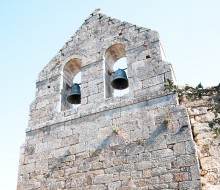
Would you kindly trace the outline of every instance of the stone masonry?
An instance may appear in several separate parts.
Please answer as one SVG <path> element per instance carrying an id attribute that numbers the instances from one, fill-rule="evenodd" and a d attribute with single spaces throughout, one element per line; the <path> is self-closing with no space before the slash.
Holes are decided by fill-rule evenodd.
<path id="1" fill-rule="evenodd" d="M 58 190 L 62 189 L 81 190 L 157 190 L 161 189 L 174 190 L 198 190 L 202 188 L 199 167 L 190 122 L 186 108 L 178 104 L 176 96 L 164 91 L 164 84 L 167 79 L 173 80 L 171 64 L 163 60 L 163 55 L 158 32 L 114 19 L 95 11 L 89 17 L 58 53 L 40 73 L 36 83 L 36 97 L 30 106 L 30 117 L 27 129 L 25 142 L 21 148 L 17 190 Z M 113 66 L 121 57 L 126 57 L 129 86 L 129 92 L 121 97 L 114 96 L 112 87 L 110 85 L 111 77 L 108 73 L 113 71 Z M 70 93 L 68 86 L 72 85 L 74 77 L 81 71 L 81 104 L 77 107 L 67 103 L 66 98 Z"/>
<path id="2" fill-rule="evenodd" d="M 202 183 L 203 190 L 219 190 L 220 188 L 220 136 L 216 136 L 211 130 L 208 123 L 214 119 L 214 113 L 210 110 L 213 100 L 210 96 L 206 96 L 199 100 L 193 101 L 188 101 L 186 98 L 181 104 L 187 107 L 190 118 L 195 142 L 200 164 L 201 169 Z"/>

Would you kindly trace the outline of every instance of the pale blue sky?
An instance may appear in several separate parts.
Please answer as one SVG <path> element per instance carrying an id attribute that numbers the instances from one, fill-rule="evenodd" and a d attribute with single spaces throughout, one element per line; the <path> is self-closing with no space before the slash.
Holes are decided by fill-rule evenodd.
<path id="1" fill-rule="evenodd" d="M 219 62 L 220 40 L 220 0 L 186 0 L 182 1 L 174 0 L 138 0 L 134 1 L 124 0 L 82 0 L 78 1 L 68 0 L 40 0 L 36 1 L 24 0 L 0 0 L 0 85 L 1 89 L 0 98 L 0 104 L 1 108 L 0 115 L 0 149 L 1 153 L 0 160 L 0 190 L 12 190 L 16 188 L 17 170 L 19 155 L 19 148 L 24 141 L 25 137 L 25 129 L 27 126 L 29 105 L 34 98 L 35 92 L 35 82 L 40 71 L 59 50 L 95 8 L 100 7 L 103 13 L 115 18 L 158 31 L 160 34 L 168 61 L 172 63 L 177 78 L 177 82 L 182 84 L 186 83 L 195 85 L 201 82 L 205 85 L 216 85 L 220 82 L 219 78 L 220 66 Z"/>

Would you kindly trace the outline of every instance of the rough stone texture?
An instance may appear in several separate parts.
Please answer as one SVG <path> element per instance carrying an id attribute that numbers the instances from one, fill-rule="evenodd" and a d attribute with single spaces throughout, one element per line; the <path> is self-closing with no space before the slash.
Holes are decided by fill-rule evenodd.
<path id="1" fill-rule="evenodd" d="M 164 82 L 168 79 L 172 80 L 172 70 L 170 64 L 162 60 L 162 55 L 158 32 L 154 31 L 111 18 L 97 12 L 93 12 L 83 25 L 41 72 L 38 78 L 36 88 L 36 98 L 30 106 L 30 118 L 28 127 L 26 131 L 26 140 L 21 149 L 17 189 L 22 190 L 45 189 L 43 190 L 66 189 L 103 190 L 110 189 L 126 190 L 139 189 L 143 190 L 170 189 L 201 189 L 201 184 L 198 163 L 190 123 L 186 109 L 178 104 L 176 96 L 164 91 Z M 114 97 L 109 82 L 111 78 L 107 73 L 112 70 L 113 63 L 125 55 L 127 62 L 129 86 L 129 93 L 121 97 Z M 81 105 L 73 108 L 66 100 L 72 80 L 78 71 L 82 71 L 82 82 L 81 86 L 82 100 Z M 170 117 L 172 122 L 165 124 L 166 119 Z M 118 129 L 115 133 L 113 129 Z"/>
<path id="2" fill-rule="evenodd" d="M 220 136 L 216 136 L 211 130 L 208 124 L 214 117 L 214 115 L 210 109 L 212 104 L 212 98 L 208 96 L 206 97 L 202 97 L 202 99 L 191 101 L 184 100 L 183 104 L 187 107 L 190 118 L 195 142 L 200 165 L 200 173 L 202 177 L 202 190 L 219 190 L 220 188 Z"/>

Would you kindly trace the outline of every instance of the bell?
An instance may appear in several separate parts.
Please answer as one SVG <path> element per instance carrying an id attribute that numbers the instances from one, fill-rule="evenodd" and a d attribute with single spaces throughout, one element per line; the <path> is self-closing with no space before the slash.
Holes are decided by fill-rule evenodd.
<path id="1" fill-rule="evenodd" d="M 128 86 L 128 81 L 126 73 L 123 69 L 120 69 L 116 70 L 112 81 L 111 84 L 111 85 L 114 89 L 121 90 L 126 89 Z"/>
<path id="2" fill-rule="evenodd" d="M 79 84 L 75 83 L 74 83 L 71 88 L 71 92 L 69 96 L 67 96 L 67 101 L 72 104 L 80 104 L 81 102 L 81 93 Z"/>

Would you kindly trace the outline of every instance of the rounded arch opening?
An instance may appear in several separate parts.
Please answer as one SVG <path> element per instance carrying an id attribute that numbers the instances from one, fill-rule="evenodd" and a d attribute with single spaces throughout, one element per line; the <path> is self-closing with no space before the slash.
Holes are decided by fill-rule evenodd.
<path id="1" fill-rule="evenodd" d="M 114 44 L 107 49 L 105 54 L 104 57 L 104 77 L 105 83 L 104 81 L 105 87 L 105 98 L 120 96 L 124 96 L 123 95 L 128 93 L 129 92 L 129 88 L 127 88 L 123 90 L 118 90 L 114 89 L 111 85 L 111 81 L 113 80 L 113 73 L 118 69 L 124 69 L 126 73 L 127 77 L 128 75 L 127 70 L 127 66 L 126 53 L 124 45 L 120 44 Z"/>
<path id="2" fill-rule="evenodd" d="M 61 91 L 61 109 L 62 111 L 70 109 L 73 109 L 71 108 L 75 107 L 67 101 L 67 96 L 69 96 L 71 92 L 71 88 L 74 83 L 81 83 L 81 74 L 82 60 L 77 58 L 73 58 L 75 59 L 72 59 L 65 64 L 63 71 L 63 87 Z M 74 106 L 76 107 L 78 107 L 79 106 Z"/>
<path id="3" fill-rule="evenodd" d="M 82 61 L 81 59 L 75 58 L 76 59 L 72 59 L 65 64 L 63 71 L 63 75 L 66 81 L 70 84 L 72 84 L 72 82 L 76 75 L 81 71 Z"/>

